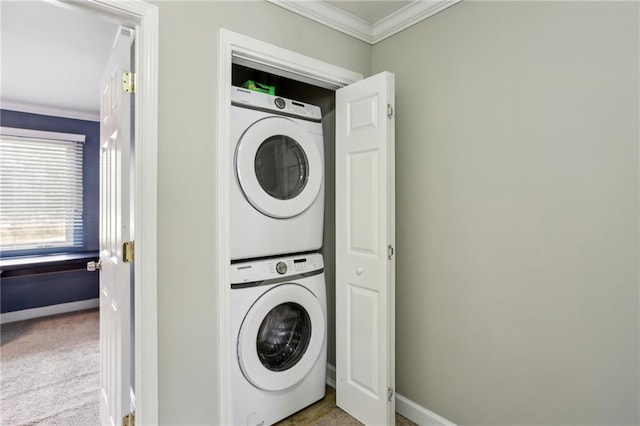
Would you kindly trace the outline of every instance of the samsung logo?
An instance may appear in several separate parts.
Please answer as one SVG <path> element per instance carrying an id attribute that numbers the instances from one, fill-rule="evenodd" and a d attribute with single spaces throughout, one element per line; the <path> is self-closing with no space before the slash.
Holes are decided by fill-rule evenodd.
<path id="1" fill-rule="evenodd" d="M 245 266 L 239 266 L 238 265 L 237 270 L 250 269 L 252 268 L 252 265 L 247 265 Z"/>

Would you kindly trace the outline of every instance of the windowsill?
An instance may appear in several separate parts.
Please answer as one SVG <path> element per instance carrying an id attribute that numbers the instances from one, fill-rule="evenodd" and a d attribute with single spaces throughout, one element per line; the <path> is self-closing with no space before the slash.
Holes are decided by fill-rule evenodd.
<path id="1" fill-rule="evenodd" d="M 4 277 L 15 274 L 21 275 L 28 271 L 32 270 L 36 273 L 41 271 L 43 268 L 48 270 L 52 268 L 63 270 L 70 268 L 74 269 L 78 269 L 78 265 L 91 261 L 96 261 L 99 257 L 99 250 L 64 254 L 40 255 L 24 256 L 0 259 L 0 274 Z"/>

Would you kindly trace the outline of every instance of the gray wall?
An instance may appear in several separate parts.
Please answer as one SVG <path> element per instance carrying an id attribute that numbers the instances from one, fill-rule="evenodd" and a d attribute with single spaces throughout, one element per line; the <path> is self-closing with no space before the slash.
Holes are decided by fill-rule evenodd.
<path id="1" fill-rule="evenodd" d="M 639 11 L 637 2 L 463 2 L 373 47 L 373 71 L 389 70 L 396 74 L 397 100 L 397 392 L 454 422 L 464 424 L 638 424 L 639 333 L 638 142 Z"/>
<path id="2" fill-rule="evenodd" d="M 215 192 L 217 72 L 218 30 L 222 27 L 368 75 L 370 71 L 371 47 L 354 39 L 265 2 L 181 2 L 160 1 L 160 54 L 158 192 L 158 238 L 159 392 L 160 422 L 164 425 L 194 425 L 215 424 L 218 417 L 217 394 L 218 351 L 216 325 L 218 304 L 215 278 L 216 240 L 215 225 L 218 209 Z"/>
<path id="3" fill-rule="evenodd" d="M 159 2 L 160 7 L 159 274 L 159 370 L 161 424 L 214 424 L 217 418 L 217 366 L 215 237 L 216 197 L 214 190 L 218 29 L 223 27 L 366 74 L 385 69 L 397 74 L 397 302 L 397 392 L 459 424 L 608 424 L 637 423 L 638 379 L 638 4 L 587 3 L 461 3 L 373 47 L 264 2 Z"/>

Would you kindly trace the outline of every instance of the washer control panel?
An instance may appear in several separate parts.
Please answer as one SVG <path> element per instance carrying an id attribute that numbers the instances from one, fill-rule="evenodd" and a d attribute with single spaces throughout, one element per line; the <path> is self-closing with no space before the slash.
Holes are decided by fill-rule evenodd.
<path id="1" fill-rule="evenodd" d="M 231 92 L 231 100 L 232 105 L 255 109 L 272 111 L 314 121 L 321 121 L 322 117 L 321 109 L 317 106 L 281 97 L 253 91 L 238 87 L 233 86 Z"/>
<path id="2" fill-rule="evenodd" d="M 322 255 L 318 253 L 310 254 L 252 261 L 240 263 L 235 263 L 231 264 L 231 284 L 238 284 L 261 281 L 299 275 L 304 273 L 316 271 L 324 267 Z"/>

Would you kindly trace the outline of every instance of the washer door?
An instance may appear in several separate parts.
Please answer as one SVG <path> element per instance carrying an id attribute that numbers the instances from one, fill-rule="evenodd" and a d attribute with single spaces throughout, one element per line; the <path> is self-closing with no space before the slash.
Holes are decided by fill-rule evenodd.
<path id="1" fill-rule="evenodd" d="M 261 296 L 250 308 L 240 328 L 238 340 L 238 360 L 242 371 L 247 380 L 260 389 L 268 391 L 277 391 L 286 389 L 294 385 L 304 378 L 312 368 L 321 352 L 325 336 L 325 326 L 324 311 L 318 299 L 307 289 L 301 285 L 288 283 L 273 288 Z"/>
<path id="2" fill-rule="evenodd" d="M 288 218 L 296 216 L 308 208 L 316 198 L 320 190 L 323 176 L 323 167 L 321 155 L 312 137 L 300 126 L 290 119 L 279 117 L 268 117 L 254 123 L 244 132 L 238 143 L 236 153 L 236 171 L 239 184 L 251 205 L 263 214 L 276 218 Z"/>

